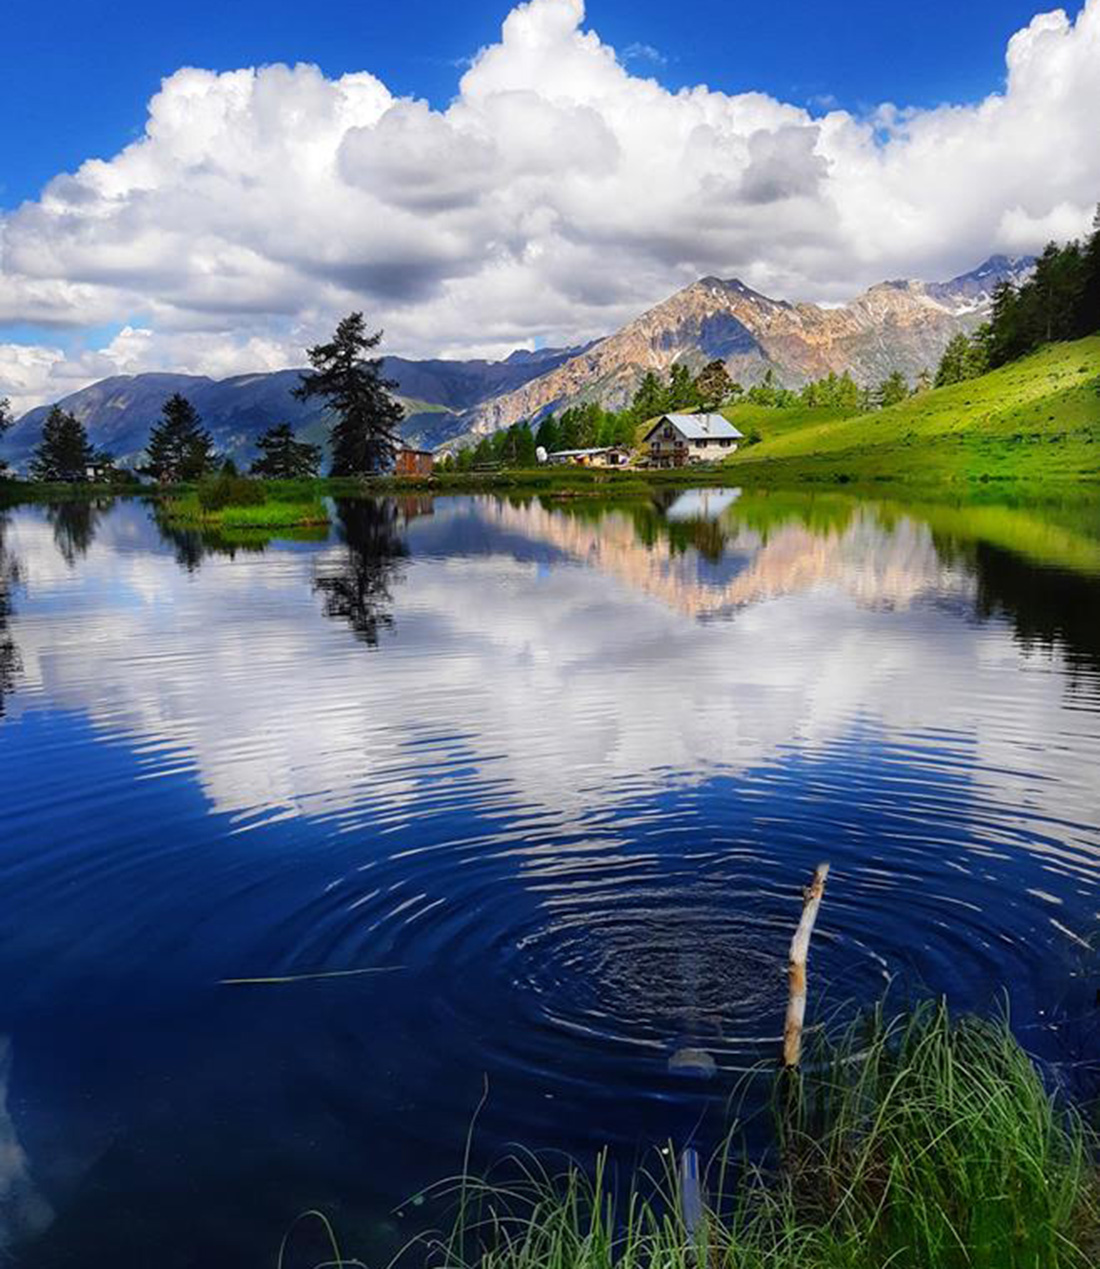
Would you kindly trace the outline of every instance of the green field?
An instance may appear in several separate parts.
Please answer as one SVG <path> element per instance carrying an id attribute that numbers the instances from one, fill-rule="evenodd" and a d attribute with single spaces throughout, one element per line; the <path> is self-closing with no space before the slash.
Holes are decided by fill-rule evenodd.
<path id="1" fill-rule="evenodd" d="M 760 442 L 744 446 L 726 465 L 741 477 L 779 483 L 814 481 L 893 481 L 934 485 L 997 481 L 1058 481 L 1100 478 L 1100 335 L 1076 342 L 1053 345 L 980 378 L 921 394 L 888 409 L 846 417 L 833 409 L 773 409 L 743 405 L 722 411 L 747 435 L 760 434 Z"/>

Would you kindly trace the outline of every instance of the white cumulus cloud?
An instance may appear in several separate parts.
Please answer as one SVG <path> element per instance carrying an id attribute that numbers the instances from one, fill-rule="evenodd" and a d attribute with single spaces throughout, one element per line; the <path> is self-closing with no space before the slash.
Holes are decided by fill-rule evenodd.
<path id="1" fill-rule="evenodd" d="M 772 295 L 833 302 L 887 276 L 946 277 L 998 249 L 1024 251 L 1085 229 L 1100 193 L 1100 0 L 1088 0 L 1074 21 L 1061 10 L 1039 15 L 1008 42 L 1004 86 L 980 102 L 917 110 L 886 103 L 865 117 L 822 106 L 816 112 L 754 92 L 726 93 L 702 85 L 670 93 L 652 75 L 658 63 L 631 45 L 620 54 L 585 26 L 582 0 L 529 0 L 506 15 L 499 41 L 476 55 L 446 109 L 394 94 L 368 70 L 329 80 L 314 65 L 271 66 L 221 73 L 186 67 L 167 78 L 149 106 L 144 135 L 116 155 L 56 176 L 37 199 L 0 215 L 0 322 L 79 329 L 125 323 L 150 335 L 116 340 L 92 354 L 0 345 L 0 392 L 27 406 L 113 367 L 222 373 L 301 361 L 300 349 L 353 306 L 387 329 L 387 349 L 409 355 L 494 354 L 538 339 L 567 343 L 605 333 L 700 274 L 737 275 Z"/>

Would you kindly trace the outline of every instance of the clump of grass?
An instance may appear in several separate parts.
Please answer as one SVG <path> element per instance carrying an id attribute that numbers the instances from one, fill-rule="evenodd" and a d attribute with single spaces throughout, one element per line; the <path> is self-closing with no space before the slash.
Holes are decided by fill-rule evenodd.
<path id="1" fill-rule="evenodd" d="M 952 1020 L 944 1006 L 932 1002 L 891 1020 L 880 1009 L 854 1025 L 837 1041 L 819 1040 L 800 1074 L 774 1076 L 775 1149 L 766 1165 L 739 1161 L 728 1143 L 709 1168 L 710 1200 L 698 1229 L 685 1228 L 674 1166 L 633 1179 L 623 1194 L 609 1184 L 603 1155 L 591 1177 L 575 1165 L 554 1176 L 531 1156 L 514 1161 L 508 1185 L 458 1181 L 459 1214 L 449 1235 L 418 1246 L 418 1259 L 455 1269 L 874 1269 L 1088 1269 L 1100 1250 L 1096 1144 L 1081 1116 L 1049 1091 L 1004 1021 Z"/>
<path id="2" fill-rule="evenodd" d="M 813 1066 L 784 1090 L 777 1120 L 785 1165 L 783 1179 L 793 1211 L 815 1216 L 847 1243 L 864 1247 L 862 1265 L 897 1263 L 930 1269 L 1049 1269 L 1090 1264 L 1084 1248 L 1098 1230 L 1095 1144 L 1080 1114 L 1048 1091 L 1035 1065 L 1013 1037 L 1007 1022 L 966 1017 L 953 1022 L 944 1003 L 927 1003 L 889 1022 L 881 1009 L 854 1026 L 836 1045 L 824 1042 Z"/>
<path id="3" fill-rule="evenodd" d="M 241 530 L 322 526 L 329 524 L 329 517 L 322 500 L 315 498 L 305 501 L 265 501 L 248 505 L 228 505 L 216 508 L 205 508 L 195 493 L 167 500 L 160 506 L 159 513 L 166 523 L 172 527 L 228 530 Z"/>

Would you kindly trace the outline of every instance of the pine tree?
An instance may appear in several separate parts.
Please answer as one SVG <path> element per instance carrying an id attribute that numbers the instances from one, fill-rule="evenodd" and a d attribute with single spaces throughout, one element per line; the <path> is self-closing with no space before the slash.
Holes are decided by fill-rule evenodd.
<path id="1" fill-rule="evenodd" d="M 666 412 L 669 408 L 666 391 L 654 371 L 647 371 L 632 400 L 631 409 L 637 422 L 643 422 Z"/>
<path id="2" fill-rule="evenodd" d="M 523 422 L 515 426 L 516 438 L 515 452 L 516 464 L 521 468 L 533 468 L 536 464 L 536 448 L 534 436 L 527 423 Z"/>
<path id="3" fill-rule="evenodd" d="M 1019 293 L 1009 281 L 1004 281 L 996 287 L 993 296 L 986 351 L 990 368 L 997 368 L 1022 355 L 1027 349 L 1021 330 Z"/>
<path id="4" fill-rule="evenodd" d="M 1093 232 L 1082 254 L 1082 285 L 1076 312 L 1075 335 L 1084 336 L 1100 332 L 1100 206 L 1098 204 L 1093 222 Z"/>
<path id="5" fill-rule="evenodd" d="M 715 359 L 706 364 L 695 381 L 695 391 L 700 403 L 704 409 L 711 410 L 717 409 L 727 401 L 732 393 L 733 383 L 722 360 Z"/>
<path id="6" fill-rule="evenodd" d="M 893 371 L 879 386 L 875 395 L 876 405 L 880 408 L 886 408 L 904 401 L 910 394 L 908 382 L 900 371 Z"/>
<path id="7" fill-rule="evenodd" d="M 692 411 L 700 406 L 700 397 L 687 364 L 677 362 L 670 369 L 666 409 L 674 411 Z"/>
<path id="8" fill-rule="evenodd" d="M 0 398 L 0 440 L 15 422 L 11 409 L 9 398 Z M 2 478 L 7 469 L 7 462 L 0 458 L 0 478 Z"/>
<path id="9" fill-rule="evenodd" d="M 197 480 L 212 470 L 216 462 L 211 434 L 201 425 L 201 420 L 191 402 L 177 392 L 165 400 L 162 407 L 161 420 L 153 426 L 146 448 L 147 462 L 142 470 L 161 483 L 173 483 Z"/>
<path id="10" fill-rule="evenodd" d="M 55 404 L 51 409 L 43 425 L 41 441 L 34 452 L 30 467 L 31 478 L 41 481 L 80 481 L 86 478 L 88 466 L 96 460 L 96 454 L 88 439 L 84 424 Z"/>
<path id="11" fill-rule="evenodd" d="M 1062 247 L 1052 242 L 1046 248 L 1037 262 L 1034 273 L 1021 290 L 1025 319 L 1024 324 L 1028 350 L 1041 344 L 1071 337 L 1074 332 L 1074 321 L 1083 281 L 1083 262 L 1079 243 L 1071 242 Z"/>
<path id="12" fill-rule="evenodd" d="M 400 442 L 395 430 L 403 418 L 403 408 L 389 395 L 396 383 L 381 377 L 381 358 L 369 359 L 364 354 L 378 346 L 382 338 L 382 331 L 367 335 L 362 313 L 356 311 L 340 322 L 331 342 L 314 346 L 306 351 L 314 372 L 303 373 L 294 394 L 300 401 L 319 396 L 335 416 L 330 432 L 333 476 L 358 476 L 386 470 L 391 466 Z"/>
<path id="13" fill-rule="evenodd" d="M 535 438 L 536 446 L 542 448 L 549 454 L 561 448 L 559 426 L 553 414 L 546 416 L 540 423 Z"/>
<path id="14" fill-rule="evenodd" d="M 289 423 L 282 423 L 270 428 L 257 438 L 256 444 L 261 453 L 251 465 L 251 474 L 271 479 L 308 479 L 317 475 L 321 460 L 321 450 L 319 446 L 297 440 Z"/>

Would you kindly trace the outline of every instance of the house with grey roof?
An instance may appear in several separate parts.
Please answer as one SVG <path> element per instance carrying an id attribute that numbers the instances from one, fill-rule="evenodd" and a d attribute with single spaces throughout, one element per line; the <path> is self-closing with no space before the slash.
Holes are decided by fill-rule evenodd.
<path id="1" fill-rule="evenodd" d="M 744 435 L 722 415 L 714 413 L 687 414 L 669 413 L 658 418 L 644 437 L 643 443 L 647 447 L 650 464 L 661 467 L 680 466 L 696 462 L 720 460 L 736 451 L 738 442 Z"/>

